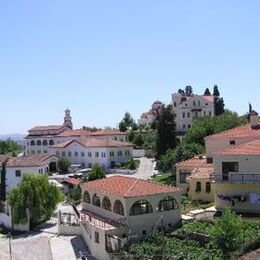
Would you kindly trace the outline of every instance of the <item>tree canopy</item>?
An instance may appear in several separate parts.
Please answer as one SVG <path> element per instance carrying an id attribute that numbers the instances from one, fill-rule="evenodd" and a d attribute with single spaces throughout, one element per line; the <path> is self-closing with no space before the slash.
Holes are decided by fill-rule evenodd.
<path id="1" fill-rule="evenodd" d="M 6 160 L 2 162 L 1 172 L 1 176 L 0 191 L 0 200 L 1 200 L 5 201 L 6 199 L 6 165 L 8 160 Z"/>
<path id="2" fill-rule="evenodd" d="M 11 206 L 12 210 L 13 223 L 17 224 L 21 223 L 25 223 L 27 220 L 26 209 L 29 208 L 30 220 L 30 224 L 35 225 L 51 217 L 51 215 L 55 209 L 58 203 L 63 200 L 63 195 L 59 189 L 54 185 L 49 182 L 47 176 L 40 175 L 36 174 L 28 174 L 24 175 L 22 180 L 18 187 L 14 188 L 10 193 L 8 197 L 8 201 Z"/>
<path id="3" fill-rule="evenodd" d="M 105 172 L 103 168 L 98 164 L 94 164 L 92 167 L 91 171 L 88 176 L 88 181 L 92 181 L 98 179 L 106 178 Z"/>
<path id="4" fill-rule="evenodd" d="M 4 141 L 0 141 L 0 154 L 14 153 L 19 150 L 21 150 L 21 146 L 17 144 L 18 143 L 10 139 L 8 139 Z"/>
<path id="5" fill-rule="evenodd" d="M 206 136 L 210 135 L 230 129 L 240 125 L 246 124 L 248 119 L 244 116 L 241 117 L 236 114 L 238 113 L 232 112 L 227 110 L 221 115 L 217 117 L 204 117 L 199 119 L 195 121 L 191 128 L 187 131 L 184 141 L 186 143 L 197 143 L 203 145 L 205 144 L 204 139 Z"/>
<path id="6" fill-rule="evenodd" d="M 175 147 L 177 143 L 176 139 L 176 135 L 175 131 L 176 129 L 175 116 L 171 105 L 166 106 L 166 108 L 163 104 L 161 111 L 158 115 L 157 120 L 157 128 L 156 145 L 156 149 L 157 157 L 158 157 L 163 154 L 165 154 L 168 149 L 171 149 Z"/>
<path id="7" fill-rule="evenodd" d="M 67 173 L 68 171 L 69 165 L 70 167 L 70 162 L 65 158 L 60 158 L 58 161 L 58 168 L 61 173 Z"/>
<path id="8" fill-rule="evenodd" d="M 206 96 L 210 96 L 211 94 L 209 89 L 207 88 L 206 87 L 204 94 Z"/>

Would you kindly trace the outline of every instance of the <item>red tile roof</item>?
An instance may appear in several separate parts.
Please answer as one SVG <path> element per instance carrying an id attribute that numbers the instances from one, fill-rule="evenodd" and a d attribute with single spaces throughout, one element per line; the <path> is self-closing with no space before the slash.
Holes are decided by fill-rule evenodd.
<path id="1" fill-rule="evenodd" d="M 260 155 L 260 140 L 254 140 L 254 141 L 247 143 L 231 147 L 224 149 L 214 153 L 214 155 Z"/>
<path id="2" fill-rule="evenodd" d="M 76 129 L 72 130 L 67 130 L 63 132 L 58 135 L 60 137 L 70 137 L 87 136 L 101 136 L 118 135 L 126 135 L 126 133 L 118 131 L 119 130 L 100 130 L 95 132 L 91 132 L 86 130 L 80 129 Z"/>
<path id="3" fill-rule="evenodd" d="M 114 176 L 112 177 L 106 177 L 108 178 L 93 181 L 84 183 L 82 185 L 84 188 L 93 190 L 122 197 L 136 197 L 150 195 L 162 194 L 172 192 L 178 192 L 181 190 L 176 187 L 163 185 L 146 180 L 139 179 L 130 177 L 120 176 Z"/>
<path id="4" fill-rule="evenodd" d="M 188 159 L 180 162 L 175 165 L 177 166 L 198 166 L 203 164 L 206 163 L 206 158 L 204 157 L 193 157 L 195 158 Z"/>
<path id="5" fill-rule="evenodd" d="M 85 147 L 131 147 L 134 145 L 131 143 L 118 141 L 104 140 L 92 138 L 90 139 L 83 138 L 78 140 L 73 140 L 61 142 L 57 144 L 52 146 L 52 148 L 64 148 L 71 144 L 72 143 L 77 143 Z"/>
<path id="6" fill-rule="evenodd" d="M 29 130 L 28 130 L 29 132 L 34 131 L 43 131 L 54 130 L 58 130 L 66 126 L 62 125 L 48 125 L 46 126 L 36 126 Z"/>
<path id="7" fill-rule="evenodd" d="M 56 155 L 52 154 L 42 154 L 40 155 L 23 156 L 19 157 L 11 157 L 9 158 L 7 163 L 7 167 L 25 167 L 40 166 L 44 165 L 50 162 L 47 160 L 50 159 L 52 157 L 57 157 Z"/>
<path id="8" fill-rule="evenodd" d="M 202 97 L 210 102 L 212 102 L 213 104 L 214 100 L 214 96 L 212 95 L 202 95 Z"/>
<path id="9" fill-rule="evenodd" d="M 187 178 L 190 179 L 194 178 L 197 179 L 213 179 L 214 177 L 214 168 L 212 167 L 198 167 L 200 168 L 195 168 L 192 172 L 191 176 Z"/>
<path id="10" fill-rule="evenodd" d="M 72 185 L 77 186 L 81 183 L 81 180 L 80 179 L 72 178 L 67 178 L 69 179 L 65 179 L 64 182 L 65 182 Z"/>
<path id="11" fill-rule="evenodd" d="M 254 137 L 252 138 L 260 139 L 260 128 L 255 128 L 257 129 L 252 128 L 250 124 L 245 124 L 247 125 L 244 125 L 227 130 L 216 134 L 212 135 L 206 137 L 205 140 L 215 139 L 230 138 L 239 138 Z"/>

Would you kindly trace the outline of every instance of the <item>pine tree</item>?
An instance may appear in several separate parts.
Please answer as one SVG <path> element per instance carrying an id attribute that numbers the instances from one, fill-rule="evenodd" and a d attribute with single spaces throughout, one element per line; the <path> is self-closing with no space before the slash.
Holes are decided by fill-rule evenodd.
<path id="1" fill-rule="evenodd" d="M 215 97 L 219 97 L 220 95 L 220 91 L 219 93 L 218 86 L 216 85 L 214 85 L 213 90 L 213 94 Z"/>
<path id="2" fill-rule="evenodd" d="M 1 191 L 0 195 L 0 199 L 4 201 L 6 200 L 6 170 L 7 160 L 6 160 L 2 162 L 1 177 L 1 184 L 0 189 L 1 189 L 0 193 Z"/>
<path id="3" fill-rule="evenodd" d="M 171 104 L 166 107 L 164 105 L 161 112 L 158 116 L 157 121 L 158 122 L 157 127 L 156 148 L 157 153 L 157 157 L 166 153 L 167 150 L 175 147 L 177 143 L 176 138 L 175 130 L 176 130 L 175 118 Z"/>
<path id="4" fill-rule="evenodd" d="M 211 94 L 208 88 L 206 88 L 204 94 L 206 96 L 210 96 Z"/>
<path id="5" fill-rule="evenodd" d="M 193 91 L 192 86 L 186 86 L 185 89 L 185 95 L 188 96 L 192 96 L 193 95 Z"/>

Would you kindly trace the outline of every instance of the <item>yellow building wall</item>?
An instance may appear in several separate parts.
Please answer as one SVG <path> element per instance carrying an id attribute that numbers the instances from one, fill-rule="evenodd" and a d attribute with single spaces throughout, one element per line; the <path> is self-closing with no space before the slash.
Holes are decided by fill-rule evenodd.
<path id="1" fill-rule="evenodd" d="M 256 204 L 250 203 L 250 193 L 260 193 L 260 184 L 242 184 L 222 183 L 215 183 L 215 206 L 217 210 L 222 210 L 226 208 L 230 208 L 236 211 L 236 212 L 247 213 L 256 213 L 260 214 L 260 204 Z M 223 200 L 218 197 L 218 195 L 226 195 L 230 196 L 235 195 L 242 195 L 246 197 L 246 201 L 244 202 L 239 201 L 235 201 L 235 206 L 234 204 L 233 206 L 231 201 Z"/>
<path id="2" fill-rule="evenodd" d="M 188 195 L 189 199 L 196 201 L 201 200 L 199 201 L 208 202 L 213 202 L 214 200 L 215 187 L 215 183 L 208 179 L 202 178 L 201 179 L 197 178 L 193 178 L 189 180 L 189 188 Z M 211 184 L 211 188 L 210 192 L 206 192 L 206 182 L 210 182 Z M 197 182 L 201 182 L 201 191 L 196 191 L 196 184 Z"/>

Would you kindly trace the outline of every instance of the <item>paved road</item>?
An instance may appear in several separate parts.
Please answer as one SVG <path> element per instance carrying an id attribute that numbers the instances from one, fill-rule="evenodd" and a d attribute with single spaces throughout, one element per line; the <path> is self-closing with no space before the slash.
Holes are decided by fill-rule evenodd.
<path id="1" fill-rule="evenodd" d="M 154 170 L 154 159 L 147 158 L 145 157 L 141 157 L 140 159 L 139 157 L 140 163 L 139 167 L 136 172 L 137 173 L 131 174 L 120 174 L 122 173 L 110 174 L 106 176 L 108 177 L 121 175 L 124 176 L 133 177 L 143 179 L 150 179 L 153 174 Z"/>
<path id="2" fill-rule="evenodd" d="M 57 215 L 54 215 L 50 220 L 40 226 L 35 230 L 22 235 L 16 236 L 11 239 L 11 243 L 13 260 L 69 260 L 80 259 L 80 251 L 86 253 L 89 257 L 86 259 L 95 259 L 90 256 L 89 252 L 83 240 L 80 236 L 58 236 Z M 4 237 L 0 237 L 0 260 L 10 259 L 9 252 L 9 243 L 8 238 Z"/>

